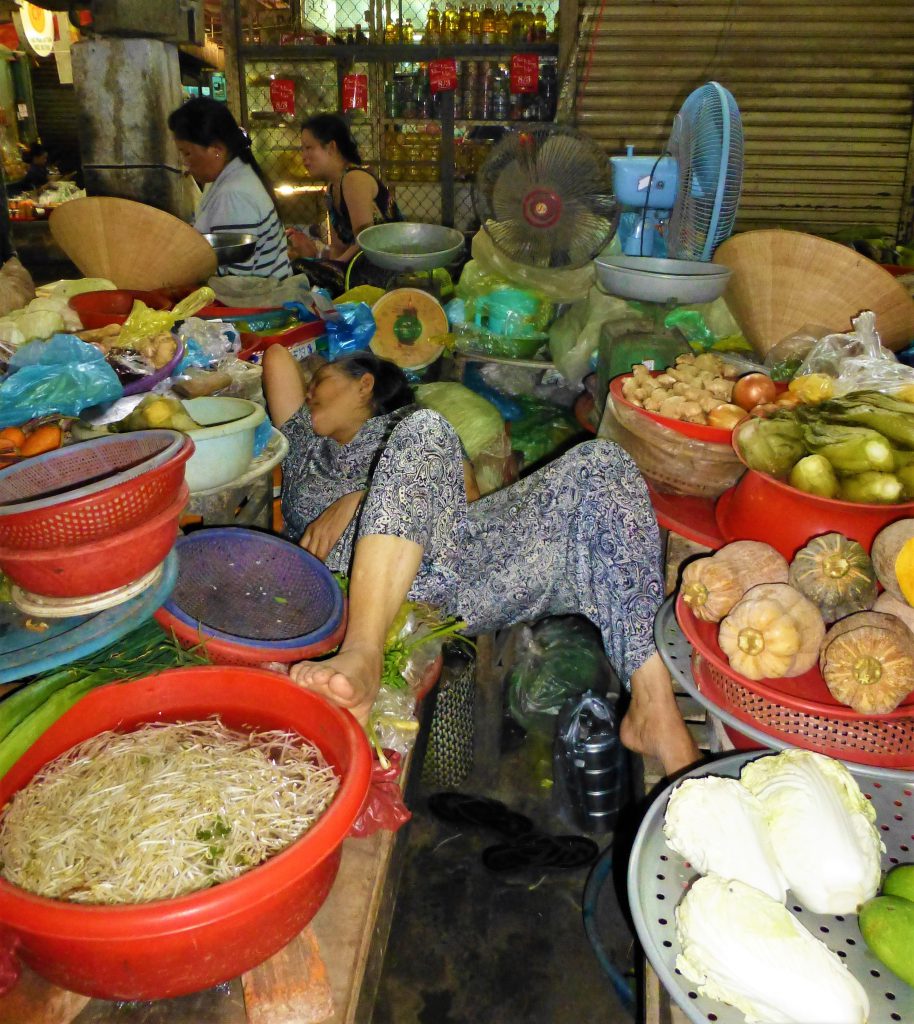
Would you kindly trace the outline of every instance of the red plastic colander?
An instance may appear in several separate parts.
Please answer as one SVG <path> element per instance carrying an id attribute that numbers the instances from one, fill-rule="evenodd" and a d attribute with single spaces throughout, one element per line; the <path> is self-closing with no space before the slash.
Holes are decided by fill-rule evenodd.
<path id="1" fill-rule="evenodd" d="M 914 770 L 914 693 L 891 713 L 883 715 L 862 715 L 833 698 L 816 666 L 796 678 L 749 680 L 732 670 L 717 641 L 717 624 L 700 621 L 692 613 L 679 596 L 675 603 L 676 620 L 693 649 L 692 670 L 695 682 L 704 696 L 730 715 L 783 744 L 814 750 L 832 757 L 883 768 Z"/>

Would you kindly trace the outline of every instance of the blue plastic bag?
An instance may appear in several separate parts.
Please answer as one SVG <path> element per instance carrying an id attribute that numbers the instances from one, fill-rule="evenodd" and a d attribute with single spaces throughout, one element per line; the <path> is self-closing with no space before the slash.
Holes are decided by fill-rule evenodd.
<path id="1" fill-rule="evenodd" d="M 375 332 L 376 326 L 370 307 L 365 303 L 343 303 L 335 307 L 338 318 L 325 320 L 325 329 L 328 345 L 328 356 L 331 361 L 348 354 L 367 348 Z"/>
<path id="2" fill-rule="evenodd" d="M 10 362 L 11 372 L 0 385 L 0 428 L 18 425 L 33 418 L 49 415 L 77 416 L 83 409 L 104 402 L 114 401 L 123 395 L 123 387 L 113 369 L 108 365 L 102 352 L 72 335 L 56 335 L 46 342 L 32 342 L 19 348 Z"/>

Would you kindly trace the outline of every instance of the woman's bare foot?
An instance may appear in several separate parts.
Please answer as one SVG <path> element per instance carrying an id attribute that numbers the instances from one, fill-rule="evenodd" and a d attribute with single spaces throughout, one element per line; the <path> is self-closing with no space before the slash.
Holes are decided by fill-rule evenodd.
<path id="1" fill-rule="evenodd" d="M 623 744 L 633 752 L 658 759 L 667 775 L 672 775 L 696 763 L 701 755 L 681 716 L 672 688 L 670 677 L 658 654 L 654 654 L 632 675 L 631 703 L 620 725 L 620 737 Z"/>
<path id="2" fill-rule="evenodd" d="M 347 709 L 363 724 L 367 723 L 373 705 L 379 689 L 382 665 L 382 653 L 373 648 L 351 647 L 324 661 L 318 662 L 303 661 L 291 667 L 290 678 L 299 685 L 320 694 L 332 702 Z"/>

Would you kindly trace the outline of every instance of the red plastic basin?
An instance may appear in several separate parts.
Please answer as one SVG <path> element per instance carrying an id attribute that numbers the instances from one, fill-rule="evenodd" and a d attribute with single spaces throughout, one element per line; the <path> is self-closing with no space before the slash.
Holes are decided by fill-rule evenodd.
<path id="1" fill-rule="evenodd" d="M 175 670 L 132 683 L 110 685 L 91 692 L 44 734 L 0 782 L 1 806 L 45 764 L 79 742 L 112 727 L 126 730 L 148 721 L 194 720 L 219 713 L 227 726 L 292 729 L 317 745 L 342 779 L 333 802 L 310 831 L 284 851 L 236 879 L 184 897 L 136 905 L 88 906 L 37 897 L 0 880 L 0 920 L 19 937 L 21 957 L 31 968 L 58 985 L 96 998 L 149 1000 L 177 996 L 213 986 L 250 970 L 280 950 L 308 923 L 326 898 L 338 870 L 342 843 L 360 811 L 368 790 L 371 758 L 365 735 L 351 715 L 274 673 L 245 668 L 207 667 Z"/>
<path id="2" fill-rule="evenodd" d="M 103 290 L 75 295 L 69 299 L 69 304 L 77 313 L 85 329 L 96 329 L 113 324 L 123 324 L 129 316 L 135 300 L 140 300 L 150 308 L 164 310 L 173 308 L 173 301 L 165 291 Z"/>

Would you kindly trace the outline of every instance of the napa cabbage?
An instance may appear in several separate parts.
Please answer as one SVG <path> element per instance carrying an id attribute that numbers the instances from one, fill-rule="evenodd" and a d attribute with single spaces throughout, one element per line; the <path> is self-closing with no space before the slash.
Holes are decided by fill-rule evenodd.
<path id="1" fill-rule="evenodd" d="M 665 813 L 664 832 L 667 843 L 701 874 L 712 872 L 727 878 L 738 879 L 753 886 L 782 903 L 785 899 L 787 884 L 774 853 L 760 801 L 736 779 L 709 776 L 684 780 L 672 793 Z"/>
<path id="2" fill-rule="evenodd" d="M 680 972 L 696 985 L 700 994 L 729 1003 L 745 1015 L 747 1022 L 773 1024 L 865 1024 L 870 1008 L 865 990 L 836 955 L 802 926 L 786 907 L 746 883 L 711 874 L 696 880 L 676 909 L 676 927 L 682 950 L 675 963 Z"/>
<path id="3" fill-rule="evenodd" d="M 858 906 L 876 894 L 880 882 L 881 854 L 885 849 L 875 825 L 876 811 L 862 793 L 848 769 L 838 761 L 810 751 L 793 749 L 749 762 L 742 769 L 740 782 L 760 800 L 777 860 L 792 892 L 807 910 L 822 914 L 856 913 Z"/>

